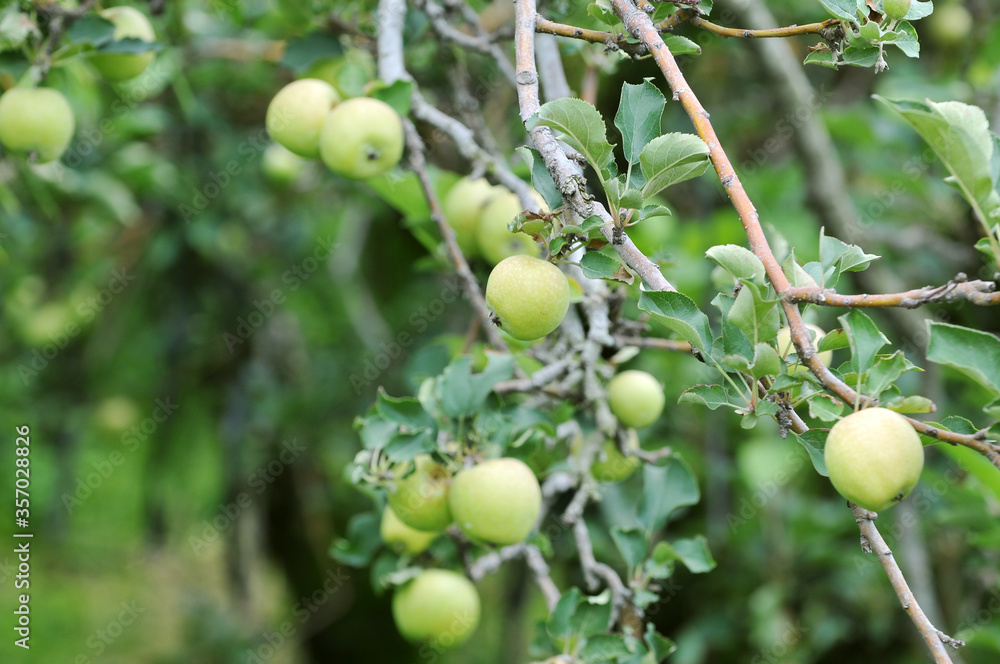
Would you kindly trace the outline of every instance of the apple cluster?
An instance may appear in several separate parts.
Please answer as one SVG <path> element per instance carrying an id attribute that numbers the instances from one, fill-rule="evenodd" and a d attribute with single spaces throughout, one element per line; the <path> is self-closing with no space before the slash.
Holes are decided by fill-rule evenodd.
<path id="1" fill-rule="evenodd" d="M 418 455 L 412 464 L 398 464 L 393 471 L 395 478 L 388 488 L 388 502 L 383 513 L 380 532 L 386 544 L 402 554 L 415 555 L 427 549 L 441 531 L 454 523 L 470 541 L 496 545 L 508 545 L 523 541 L 535 526 L 541 510 L 541 489 L 534 472 L 522 461 L 511 458 L 489 459 L 452 474 L 447 466 L 437 462 L 429 455 Z M 394 619 L 401 634 L 409 640 L 427 642 L 438 648 L 446 648 L 461 642 L 473 632 L 478 624 L 480 604 L 475 586 L 465 577 L 455 572 L 429 568 L 396 590 L 392 605 Z"/>
<path id="2" fill-rule="evenodd" d="M 75 130 L 75 118 L 70 104 L 62 93 L 52 88 L 40 88 L 22 84 L 8 90 L 0 96 L 0 142 L 9 152 L 33 157 L 36 162 L 43 163 L 59 159 L 68 146 Z M 154 58 L 154 52 L 132 53 L 107 52 L 99 50 L 90 57 L 91 64 L 106 78 L 113 81 L 123 81 L 136 77 L 146 69 Z M 100 15 L 114 25 L 113 40 L 117 41 L 132 38 L 151 43 L 155 41 L 155 32 L 148 18 L 139 10 L 127 5 L 101 10 Z"/>
<path id="3" fill-rule="evenodd" d="M 402 121 L 393 108 L 383 101 L 368 97 L 358 97 L 342 100 L 336 88 L 327 81 L 316 78 L 303 78 L 286 85 L 272 99 L 266 113 L 266 127 L 269 134 L 276 142 L 295 155 L 307 158 L 320 158 L 329 169 L 343 177 L 354 180 L 365 180 L 387 172 L 399 163 L 403 153 L 404 135 Z"/>

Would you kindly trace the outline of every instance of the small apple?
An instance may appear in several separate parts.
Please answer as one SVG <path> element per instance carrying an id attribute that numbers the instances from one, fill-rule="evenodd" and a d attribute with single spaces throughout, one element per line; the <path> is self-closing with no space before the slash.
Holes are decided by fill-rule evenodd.
<path id="1" fill-rule="evenodd" d="M 74 132 L 75 120 L 72 110 L 64 96 L 59 91 L 48 88 L 36 88 L 14 87 L 0 95 L 0 143 L 11 152 L 26 154 L 36 153 L 39 164 L 59 158 L 67 148 Z"/>
<path id="2" fill-rule="evenodd" d="M 827 438 L 824 455 L 829 477 L 836 490 L 848 500 L 866 509 L 877 512 L 889 508 L 905 498 L 918 482 L 924 463 L 924 452 L 919 436 L 908 421 L 901 415 L 885 408 L 873 407 L 856 412 L 843 418 L 832 427 Z"/>
<path id="3" fill-rule="evenodd" d="M 398 630 L 408 641 L 427 642 L 436 649 L 448 648 L 465 640 L 477 628 L 481 609 L 479 595 L 473 583 L 463 575 L 448 570 L 428 569 L 396 590 L 392 602 L 392 613 Z"/>
<path id="4" fill-rule="evenodd" d="M 414 461 L 415 469 L 409 476 L 401 477 L 407 470 L 404 464 L 398 464 L 394 470 L 397 478 L 388 492 L 388 502 L 395 514 L 407 525 L 418 530 L 429 531 L 441 531 L 452 522 L 448 504 L 450 476 L 446 467 L 437 463 L 428 455 L 418 455 Z"/>
<path id="5" fill-rule="evenodd" d="M 662 386 L 653 376 L 646 372 L 635 370 L 628 370 L 615 375 L 608 384 L 608 400 L 611 411 L 625 427 L 640 428 L 650 425 L 658 419 L 665 405 L 665 398 Z"/>
<path id="6" fill-rule="evenodd" d="M 791 353 L 795 353 L 795 347 L 791 339 L 791 332 L 789 327 L 783 327 L 777 331 L 776 342 L 778 352 L 781 357 L 785 358 Z M 812 324 L 806 324 L 806 328 L 811 331 L 814 346 L 826 335 L 825 331 L 821 328 Z M 809 371 L 808 367 L 800 361 L 788 366 L 788 370 L 789 374 L 794 374 L 798 372 Z M 818 357 L 824 365 L 829 366 L 832 361 L 833 355 L 833 350 L 818 352 Z"/>
<path id="7" fill-rule="evenodd" d="M 431 542 L 436 538 L 438 533 L 419 530 L 411 527 L 398 518 L 398 517 L 388 504 L 384 509 L 380 526 L 381 537 L 385 543 L 398 552 L 415 555 L 427 549 Z"/>
<path id="8" fill-rule="evenodd" d="M 526 255 L 507 257 L 494 267 L 488 279 L 485 297 L 504 331 L 511 336 L 522 341 L 530 341 L 545 336 L 557 328 L 568 311 L 570 292 L 569 284 L 564 274 L 552 263 Z"/>
<path id="9" fill-rule="evenodd" d="M 274 184 L 287 185 L 298 179 L 305 167 L 306 161 L 279 143 L 273 143 L 265 149 L 262 160 L 262 167 L 265 174 Z"/>
<path id="10" fill-rule="evenodd" d="M 903 19 L 909 11 L 911 6 L 911 0 L 884 0 L 883 5 L 883 13 L 891 19 L 896 20 Z"/>
<path id="11" fill-rule="evenodd" d="M 329 83 L 316 79 L 305 78 L 289 83 L 276 94 L 268 106 L 265 122 L 268 133 L 272 138 L 292 152 L 303 157 L 314 158 L 320 155 L 320 139 L 322 125 L 331 111 L 341 101 L 338 93 Z"/>
<path id="12" fill-rule="evenodd" d="M 101 401 L 96 410 L 95 416 L 98 426 L 106 432 L 118 434 L 140 422 L 141 416 L 138 408 L 133 400 L 125 396 L 112 396 Z"/>
<path id="13" fill-rule="evenodd" d="M 972 15 L 965 6 L 958 2 L 953 2 L 942 6 L 936 6 L 933 13 L 928 17 L 928 28 L 930 39 L 939 46 L 947 48 L 963 45 L 972 31 L 974 21 Z"/>
<path id="14" fill-rule="evenodd" d="M 493 187 L 484 177 L 474 180 L 464 177 L 457 181 L 449 191 L 442 203 L 442 211 L 448 223 L 454 231 L 460 248 L 467 258 L 474 258 L 479 252 L 476 237 L 480 219 L 485 208 L 494 196 L 503 191 L 502 187 Z"/>
<path id="15" fill-rule="evenodd" d="M 613 483 L 620 482 L 630 477 L 641 464 L 639 457 L 633 455 L 625 456 L 619 449 L 615 440 L 607 438 L 604 442 L 597 458 L 590 468 L 593 477 L 599 481 Z M 634 429 L 629 429 L 627 435 L 627 444 L 630 449 L 639 449 L 639 441 L 638 436 Z"/>
<path id="16" fill-rule="evenodd" d="M 104 53 L 99 51 L 89 60 L 105 78 L 118 81 L 134 78 L 143 72 L 153 60 L 155 56 L 153 51 L 138 53 L 118 53 L 114 52 Z M 129 6 L 116 6 L 101 11 L 100 16 L 114 24 L 113 40 L 119 41 L 129 38 L 135 38 L 147 42 L 155 42 L 156 38 L 154 29 L 148 18 L 139 10 Z"/>
<path id="17" fill-rule="evenodd" d="M 359 97 L 344 101 L 328 114 L 323 123 L 320 135 L 320 154 L 323 161 L 332 171 L 346 178 L 360 180 L 374 177 L 393 168 L 401 159 L 404 146 L 404 134 L 401 119 L 393 108 L 384 102 L 373 98 Z"/>
<path id="18" fill-rule="evenodd" d="M 510 457 L 486 461 L 461 471 L 454 478 L 449 498 L 449 504 L 456 523 L 463 532 L 471 538 L 502 545 L 518 543 L 525 538 L 534 526 L 541 510 L 541 491 L 538 481 L 533 472 L 524 462 Z"/>
<path id="19" fill-rule="evenodd" d="M 513 233 L 508 230 L 508 224 L 524 211 L 517 194 L 503 188 L 484 207 L 480 218 L 476 236 L 480 254 L 490 263 L 496 265 L 506 258 L 516 255 L 539 255 L 539 249 L 532 237 L 523 233 Z M 548 211 L 542 196 L 533 191 L 532 196 L 541 211 Z"/>

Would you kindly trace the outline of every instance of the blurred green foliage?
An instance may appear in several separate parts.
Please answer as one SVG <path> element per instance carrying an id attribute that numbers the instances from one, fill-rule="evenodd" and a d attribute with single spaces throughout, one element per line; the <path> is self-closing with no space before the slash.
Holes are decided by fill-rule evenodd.
<path id="1" fill-rule="evenodd" d="M 190 0 L 156 5 L 153 22 L 163 48 L 148 72 L 129 84 L 109 85 L 81 58 L 51 69 L 46 84 L 65 92 L 77 117 L 76 138 L 61 163 L 36 167 L 7 156 L 0 162 L 0 423 L 5 453 L 0 514 L 13 514 L 12 448 L 16 424 L 31 427 L 31 659 L 13 647 L 9 626 L 0 647 L 2 661 L 173 663 L 429 661 L 397 636 L 386 596 L 374 593 L 366 570 L 344 567 L 329 558 L 329 545 L 371 501 L 343 478 L 360 444 L 352 423 L 374 400 L 379 384 L 391 394 L 408 394 L 454 356 L 473 316 L 465 303 L 437 306 L 454 285 L 425 247 L 435 239 L 425 219 L 404 219 L 371 188 L 340 180 L 312 162 L 289 184 L 264 173 L 264 112 L 270 97 L 321 53 L 344 95 L 359 95 L 372 75 L 369 40 L 343 34 L 345 24 L 368 36 L 375 28 L 371 2 Z M 692 466 L 703 500 L 667 525 L 671 539 L 706 534 L 718 567 L 711 574 L 676 573 L 666 601 L 650 609 L 659 630 L 679 643 L 673 662 L 872 662 L 903 664 L 924 660 L 922 645 L 874 558 L 861 554 L 855 525 L 830 485 L 813 471 L 804 449 L 766 422 L 748 434 L 738 421 L 676 400 L 689 385 L 714 379 L 690 356 L 645 351 L 629 366 L 650 371 L 666 382 L 668 411 L 642 438 L 648 450 L 669 444 Z M 973 102 L 1000 118 L 1000 26 L 995 5 L 979 0 L 966 3 L 976 19 L 970 36 L 959 45 L 924 39 L 921 59 L 892 58 L 890 71 L 875 78 L 870 69 L 807 70 L 849 179 L 849 195 L 866 226 L 847 240 L 877 254 L 906 287 L 945 282 L 960 271 L 979 275 L 978 227 L 914 131 L 869 99 L 869 94 Z M 1000 532 L 996 480 L 974 471 L 967 450 L 934 447 L 914 497 L 878 521 L 935 624 L 970 643 L 961 656 L 970 664 L 994 662 L 1000 653 Z M 704 51 L 681 62 L 766 223 L 803 260 L 815 260 L 820 216 L 811 204 L 789 126 L 749 43 L 685 31 Z M 661 259 L 667 278 L 707 310 L 714 293 L 708 247 L 745 241 L 738 220 L 713 179 L 682 184 L 666 198 L 675 215 L 636 227 L 635 242 Z M 486 58 L 439 44 L 420 13 L 409 16 L 406 62 L 426 92 L 452 110 L 449 79 L 457 69 L 477 82 L 477 98 L 507 153 L 524 141 L 512 91 Z M 486 609 L 477 636 L 439 662 L 523 663 L 545 607 L 521 563 L 512 563 L 479 585 Z M 575 43 L 564 45 L 570 85 L 577 90 L 588 62 L 602 67 L 597 107 L 612 119 L 622 85 L 657 75 L 650 60 L 631 63 Z M 903 379 L 946 412 L 981 422 L 985 391 L 955 371 L 931 368 Z M 636 477 L 608 489 L 589 517 L 597 557 L 622 567 L 608 530 L 633 507 Z M 999 332 L 994 311 L 957 304 L 926 307 L 918 316 Z M 566 537 L 553 541 L 554 579 L 563 587 L 582 584 Z M 0 613 L 12 624 L 16 555 L 0 550 Z M 819 3 L 769 2 L 782 25 L 825 19 Z M 448 143 L 434 142 L 431 156 L 444 187 L 467 170 Z M 896 346 L 915 353 L 926 340 L 908 337 L 897 316 L 873 312 Z M 584 6 L 560 0 L 545 9 L 553 16 L 597 28 Z M 26 70 L 23 52 L 0 53 L 0 82 L 7 88 Z M 680 106 L 668 102 L 663 131 L 690 131 Z M 839 311 L 813 310 L 816 322 L 830 330 Z M 809 40 L 791 41 L 801 57 Z"/>

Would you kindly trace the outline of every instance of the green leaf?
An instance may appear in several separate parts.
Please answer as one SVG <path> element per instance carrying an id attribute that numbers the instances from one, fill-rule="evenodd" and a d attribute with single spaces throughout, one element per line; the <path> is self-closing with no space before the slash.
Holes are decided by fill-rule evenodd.
<path id="1" fill-rule="evenodd" d="M 88 43 L 98 47 L 112 41 L 115 28 L 114 24 L 103 18 L 95 12 L 87 14 L 73 24 L 66 32 L 67 39 L 73 43 Z"/>
<path id="2" fill-rule="evenodd" d="M 632 275 L 623 269 L 621 264 L 610 256 L 598 251 L 585 252 L 580 261 L 580 266 L 585 276 L 595 279 L 604 279 L 632 283 L 633 279 Z"/>
<path id="3" fill-rule="evenodd" d="M 613 526 L 610 531 L 613 540 L 629 569 L 633 570 L 640 565 L 648 550 L 649 540 L 645 532 L 637 527 L 624 528 L 620 526 Z"/>
<path id="4" fill-rule="evenodd" d="M 1000 396 L 1000 338 L 985 332 L 950 324 L 928 321 L 930 339 L 927 351 L 927 360 L 952 367 L 963 373 L 988 389 L 996 396 Z"/>
<path id="5" fill-rule="evenodd" d="M 873 254 L 867 254 L 859 246 L 847 244 L 835 238 L 825 234 L 825 229 L 821 228 L 820 237 L 820 259 L 824 272 L 830 268 L 835 267 L 841 272 L 850 271 L 861 271 L 867 268 L 870 263 L 881 256 Z M 823 284 L 827 287 L 833 287 L 835 282 Z"/>
<path id="6" fill-rule="evenodd" d="M 825 477 L 829 476 L 825 463 L 824 450 L 828 432 L 812 429 L 802 434 L 793 433 L 796 439 L 807 451 L 817 473 Z"/>
<path id="7" fill-rule="evenodd" d="M 844 405 L 841 401 L 831 396 L 824 393 L 817 393 L 808 400 L 809 413 L 811 417 L 827 422 L 834 422 L 842 417 Z"/>
<path id="8" fill-rule="evenodd" d="M 809 53 L 803 61 L 803 64 L 808 65 L 812 64 L 822 66 L 833 69 L 837 69 L 837 61 L 833 52 L 828 49 L 820 49 Z"/>
<path id="9" fill-rule="evenodd" d="M 555 210 L 563 205 L 562 194 L 556 185 L 542 158 L 535 149 L 525 146 L 521 146 L 516 149 L 530 169 L 533 188 L 541 195 L 550 209 Z"/>
<path id="10" fill-rule="evenodd" d="M 755 345 L 755 350 L 754 361 L 750 368 L 750 373 L 755 379 L 759 379 L 765 376 L 779 374 L 782 361 L 776 350 L 770 345 L 764 342 L 760 342 Z"/>
<path id="11" fill-rule="evenodd" d="M 388 395 L 381 387 L 377 396 L 377 410 L 382 417 L 400 426 L 413 431 L 435 427 L 435 423 L 432 417 L 426 412 L 418 399 L 411 397 L 394 398 Z"/>
<path id="12" fill-rule="evenodd" d="M 1000 474 L 997 469 L 988 459 L 978 452 L 968 447 L 957 445 L 939 445 L 938 449 L 949 458 L 963 471 L 975 477 L 981 485 L 989 489 L 993 494 L 995 499 L 1000 499 Z"/>
<path id="13" fill-rule="evenodd" d="M 706 538 L 701 534 L 696 537 L 674 541 L 672 547 L 678 559 L 693 573 L 707 573 L 716 567 L 716 563 L 709 549 Z"/>
<path id="14" fill-rule="evenodd" d="M 624 637 L 617 634 L 595 634 L 589 638 L 581 652 L 581 656 L 584 662 L 593 663 L 616 661 L 620 658 L 628 656 L 632 653 L 628 648 Z"/>
<path id="15" fill-rule="evenodd" d="M 684 391 L 678 399 L 678 403 L 694 403 L 707 406 L 711 410 L 715 410 L 722 406 L 736 408 L 745 408 L 746 404 L 741 397 L 731 395 L 729 385 L 696 385 Z"/>
<path id="16" fill-rule="evenodd" d="M 760 259 L 749 250 L 739 245 L 728 244 L 715 246 L 706 251 L 706 256 L 738 279 L 746 279 L 763 285 L 765 277 L 765 269 Z"/>
<path id="17" fill-rule="evenodd" d="M 705 353 L 712 347 L 713 337 L 707 316 L 700 310 L 692 299 L 678 292 L 660 291 L 643 291 L 640 296 L 638 308 L 650 314 L 654 318 L 676 332 L 685 340 Z"/>
<path id="18" fill-rule="evenodd" d="M 955 185 L 973 207 L 983 224 L 991 227 L 1000 216 L 1000 196 L 995 189 L 993 171 L 994 138 L 991 134 L 985 113 L 978 107 L 958 102 L 920 102 L 888 99 L 874 96 L 902 116 L 932 148 L 951 174 L 951 183 Z"/>
<path id="19" fill-rule="evenodd" d="M 899 413 L 915 414 L 916 413 L 931 413 L 936 411 L 936 405 L 929 398 L 917 395 L 912 395 L 906 397 L 900 396 L 887 401 L 883 402 L 881 406 Z"/>
<path id="20" fill-rule="evenodd" d="M 670 639 L 656 632 L 654 624 L 650 621 L 646 626 L 646 630 L 644 637 L 646 643 L 650 649 L 650 654 L 653 659 L 653 664 L 658 664 L 664 661 L 677 649 L 677 645 Z"/>
<path id="21" fill-rule="evenodd" d="M 916 30 L 910 23 L 903 21 L 896 25 L 897 35 L 890 43 L 898 48 L 907 56 L 913 58 L 919 57 L 920 47 Z"/>
<path id="22" fill-rule="evenodd" d="M 636 163 L 644 147 L 660 134 L 661 118 L 666 102 L 662 92 L 646 78 L 640 85 L 625 83 L 622 88 L 619 106 L 614 122 L 622 134 L 624 155 L 628 162 Z"/>
<path id="23" fill-rule="evenodd" d="M 642 172 L 646 180 L 642 190 L 643 197 L 647 198 L 674 184 L 699 176 L 705 172 L 710 165 L 709 146 L 700 138 L 692 134 L 680 133 L 670 133 L 656 138 L 644 147 L 639 158 Z"/>
<path id="24" fill-rule="evenodd" d="M 412 171 L 392 171 L 366 180 L 365 184 L 387 203 L 398 211 L 405 217 L 412 220 L 422 220 L 430 218 L 430 211 L 422 187 L 418 178 Z"/>
<path id="25" fill-rule="evenodd" d="M 878 356 L 876 364 L 868 370 L 865 382 L 866 392 L 871 396 L 877 397 L 884 391 L 894 384 L 897 379 L 905 373 L 911 371 L 921 371 L 921 369 L 908 361 L 902 351 L 897 351 L 889 355 L 882 355 Z"/>
<path id="26" fill-rule="evenodd" d="M 677 457 L 669 457 L 664 467 L 645 463 L 643 470 L 643 492 L 638 511 L 638 523 L 650 534 L 662 529 L 673 511 L 681 507 L 696 504 L 700 498 L 700 492 L 696 480 L 685 462 Z"/>
<path id="27" fill-rule="evenodd" d="M 587 638 L 607 632 L 610 620 L 612 608 L 608 591 L 596 596 L 584 596 L 574 612 L 570 618 L 570 627 L 573 632 Z"/>
<path id="28" fill-rule="evenodd" d="M 127 37 L 120 40 L 114 40 L 106 42 L 100 46 L 97 52 L 102 53 L 139 54 L 149 52 L 157 52 L 162 50 L 162 45 L 155 42 L 150 42 L 133 37 Z"/>
<path id="29" fill-rule="evenodd" d="M 857 21 L 858 17 L 858 5 L 856 0 L 819 0 L 820 4 L 834 17 L 850 21 Z"/>
<path id="30" fill-rule="evenodd" d="M 375 449 L 384 448 L 398 432 L 400 426 L 396 423 L 379 417 L 370 417 L 364 419 L 359 434 L 365 449 Z"/>
<path id="31" fill-rule="evenodd" d="M 929 0 L 913 0 L 911 3 L 910 9 L 905 16 L 904 19 L 908 21 L 917 20 L 930 15 L 933 11 L 933 2 Z"/>
<path id="32" fill-rule="evenodd" d="M 563 134 L 563 140 L 583 155 L 593 168 L 600 173 L 604 173 L 613 157 L 613 146 L 607 142 L 605 125 L 603 118 L 594 106 L 582 100 L 574 98 L 561 98 L 542 105 L 537 114 L 528 123 L 529 129 L 539 125 L 549 127 Z"/>
<path id="33" fill-rule="evenodd" d="M 433 430 L 425 429 L 416 432 L 400 432 L 393 436 L 386 445 L 384 449 L 385 454 L 395 462 L 404 462 L 411 461 L 420 455 L 432 452 L 436 445 L 436 436 Z"/>
<path id="34" fill-rule="evenodd" d="M 490 354 L 487 366 L 482 373 L 474 374 L 471 369 L 471 356 L 461 356 L 445 369 L 440 379 L 439 390 L 442 409 L 447 415 L 456 418 L 463 418 L 471 416 L 481 410 L 493 388 L 498 382 L 509 379 L 513 375 L 514 359 L 512 355 Z"/>
<path id="35" fill-rule="evenodd" d="M 867 68 L 875 65 L 878 60 L 880 52 L 879 48 L 869 42 L 855 41 L 846 47 L 842 54 L 842 60 L 843 64 Z"/>
<path id="36" fill-rule="evenodd" d="M 300 38 L 291 39 L 286 44 L 285 52 L 281 63 L 296 73 L 302 73 L 318 61 L 343 55 L 344 50 L 339 40 L 336 36 L 317 31 Z"/>
<path id="37" fill-rule="evenodd" d="M 335 541 L 330 552 L 331 556 L 340 563 L 354 567 L 364 567 L 368 565 L 381 543 L 379 515 L 375 512 L 366 512 L 354 515 L 348 522 L 346 537 Z"/>
<path id="38" fill-rule="evenodd" d="M 394 109 L 399 116 L 404 117 L 409 115 L 413 88 L 413 82 L 404 80 L 398 80 L 387 86 L 381 86 L 372 91 L 371 96 L 386 103 Z"/>
<path id="39" fill-rule="evenodd" d="M 838 318 L 847 334 L 849 339 L 852 356 L 853 368 L 859 374 L 867 372 L 873 365 L 876 356 L 881 348 L 890 342 L 881 332 L 872 320 L 866 314 L 855 308 L 848 313 Z"/>
<path id="40" fill-rule="evenodd" d="M 766 288 L 757 286 L 751 283 L 745 283 L 729 312 L 727 320 L 743 332 L 751 343 L 756 343 L 774 339 L 781 324 L 780 312 L 775 299 L 765 298 Z"/>
<path id="41" fill-rule="evenodd" d="M 562 595 L 556 606 L 550 616 L 547 625 L 547 630 L 550 636 L 555 639 L 566 639 L 570 634 L 570 619 L 581 600 L 582 594 L 578 589 L 574 587 Z"/>
<path id="42" fill-rule="evenodd" d="M 684 55 L 689 54 L 696 55 L 701 54 L 702 50 L 700 46 L 689 38 L 678 35 L 667 34 L 663 36 L 665 44 L 673 55 Z"/>

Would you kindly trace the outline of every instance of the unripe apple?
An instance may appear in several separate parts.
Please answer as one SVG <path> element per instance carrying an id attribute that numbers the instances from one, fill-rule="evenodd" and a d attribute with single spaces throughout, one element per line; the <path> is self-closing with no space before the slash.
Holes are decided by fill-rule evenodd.
<path id="1" fill-rule="evenodd" d="M 446 467 L 437 463 L 428 455 L 418 455 L 414 461 L 415 469 L 410 475 L 394 481 L 388 492 L 388 502 L 395 513 L 404 523 L 413 528 L 425 531 L 441 531 L 451 523 L 452 519 L 448 504 L 449 485 L 451 479 Z M 398 477 L 406 472 L 406 465 L 400 464 L 394 470 Z"/>
<path id="2" fill-rule="evenodd" d="M 340 98 L 333 86 L 323 80 L 305 78 L 289 83 L 276 94 L 268 106 L 265 123 L 269 136 L 292 152 L 303 157 L 314 158 L 320 155 L 320 137 L 323 124 L 330 112 L 340 102 Z"/>
<path id="3" fill-rule="evenodd" d="M 557 328 L 568 311 L 570 292 L 569 284 L 564 274 L 552 263 L 526 255 L 518 255 L 506 258 L 495 266 L 488 279 L 485 297 L 504 331 L 516 339 L 528 341 L 543 337 Z"/>
<path id="4" fill-rule="evenodd" d="M 467 258 L 473 258 L 479 253 L 476 235 L 482 214 L 490 200 L 504 190 L 500 187 L 493 187 L 484 177 L 474 180 L 464 177 L 451 188 L 442 203 L 442 211 L 448 223 L 454 231 L 460 248 Z"/>
<path id="5" fill-rule="evenodd" d="M 911 0 L 884 0 L 883 5 L 883 13 L 891 19 L 898 20 L 903 19 L 909 11 L 911 6 Z"/>
<path id="6" fill-rule="evenodd" d="M 784 359 L 791 353 L 795 352 L 795 346 L 791 339 L 791 332 L 789 327 L 783 327 L 777 332 L 776 339 L 776 343 L 779 354 Z M 821 328 L 812 324 L 806 324 L 806 328 L 812 332 L 813 342 L 814 346 L 826 335 L 825 331 Z M 832 350 L 818 352 L 818 357 L 824 365 L 829 366 L 832 361 L 833 354 Z M 809 370 L 807 366 L 800 360 L 797 363 L 788 367 L 788 372 L 792 374 Z"/>
<path id="7" fill-rule="evenodd" d="M 105 78 L 118 81 L 134 78 L 143 72 L 156 56 L 152 50 L 141 53 L 97 53 L 91 57 L 91 62 Z M 101 11 L 100 15 L 115 25 L 113 36 L 114 40 L 119 41 L 129 38 L 135 38 L 147 42 L 155 42 L 156 38 L 154 29 L 147 16 L 137 9 L 129 6 L 116 6 Z"/>
<path id="8" fill-rule="evenodd" d="M 971 33 L 973 26 L 973 18 L 968 9 L 959 2 L 953 2 L 949 4 L 936 6 L 933 13 L 928 17 L 928 28 L 931 39 L 940 46 L 945 47 L 959 46 L 964 43 Z"/>
<path id="9" fill-rule="evenodd" d="M 436 538 L 438 533 L 419 530 L 411 527 L 398 518 L 398 517 L 388 504 L 384 509 L 380 526 L 380 533 L 384 542 L 396 551 L 415 555 L 427 549 L 431 542 Z"/>
<path id="10" fill-rule="evenodd" d="M 658 419 L 665 405 L 665 398 L 662 386 L 653 376 L 646 372 L 635 370 L 628 370 L 615 375 L 608 384 L 608 401 L 611 411 L 625 427 L 640 428 L 650 425 Z"/>
<path id="11" fill-rule="evenodd" d="M 8 151 L 25 154 L 36 153 L 38 162 L 42 163 L 58 159 L 66 149 L 73 135 L 75 123 L 73 112 L 66 99 L 59 91 L 48 88 L 33 88 L 15 87 L 0 95 L 0 142 Z"/>
<path id="12" fill-rule="evenodd" d="M 306 161 L 279 143 L 272 143 L 265 149 L 262 160 L 262 167 L 265 174 L 272 182 L 281 185 L 287 185 L 298 179 L 305 167 Z"/>
<path id="13" fill-rule="evenodd" d="M 613 483 L 622 481 L 630 477 L 641 464 L 639 457 L 633 455 L 625 456 L 619 449 L 615 440 L 607 438 L 604 442 L 597 458 L 590 468 L 593 477 L 599 481 Z M 632 449 L 639 449 L 639 444 L 638 436 L 634 429 L 629 429 L 627 435 L 627 446 Z"/>
<path id="14" fill-rule="evenodd" d="M 450 507 L 456 523 L 468 537 L 501 545 L 513 544 L 522 541 L 533 528 L 540 512 L 541 504 L 541 491 L 538 481 L 533 472 L 524 462 L 510 457 L 486 461 L 461 471 L 454 477 L 449 499 Z"/>
<path id="15" fill-rule="evenodd" d="M 402 121 L 393 108 L 384 102 L 373 98 L 359 97 L 344 101 L 328 114 L 323 123 L 320 135 L 320 155 L 324 163 L 334 172 L 349 179 L 367 179 L 388 171 L 400 161 L 404 147 L 404 135 Z"/>
<path id="16" fill-rule="evenodd" d="M 865 409 L 846 416 L 832 427 L 827 438 L 824 455 L 829 477 L 836 490 L 848 500 L 866 509 L 877 512 L 889 508 L 905 498 L 918 482 L 924 464 L 924 453 L 920 438 L 912 426 L 903 416 L 884 408 L 875 407 Z"/>
<path id="17" fill-rule="evenodd" d="M 403 586 L 397 589 L 392 599 L 392 613 L 398 630 L 408 641 L 427 642 L 436 649 L 448 648 L 465 640 L 475 629 L 478 624 L 481 608 L 477 590 L 469 579 L 455 572 L 437 569 L 431 569 L 423 572 Z"/>
<path id="18" fill-rule="evenodd" d="M 477 242 L 480 253 L 486 260 L 495 265 L 506 258 L 516 255 L 528 255 L 537 256 L 539 252 L 538 244 L 529 236 L 523 233 L 513 233 L 508 230 L 508 224 L 524 211 L 517 194 L 503 188 L 488 203 L 483 209 L 477 231 Z M 532 197 L 543 212 L 548 209 L 540 195 L 533 191 Z"/>
<path id="19" fill-rule="evenodd" d="M 107 432 L 118 434 L 140 422 L 141 418 L 140 412 L 134 401 L 128 397 L 122 396 L 114 396 L 103 399 L 96 409 L 95 418 L 99 427 Z"/>

